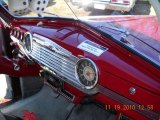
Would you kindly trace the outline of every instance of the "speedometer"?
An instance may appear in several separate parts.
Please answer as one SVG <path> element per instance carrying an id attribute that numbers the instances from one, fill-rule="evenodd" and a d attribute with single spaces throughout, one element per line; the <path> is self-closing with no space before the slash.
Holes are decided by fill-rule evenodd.
<path id="1" fill-rule="evenodd" d="M 92 60 L 86 58 L 84 59 L 80 59 L 77 64 L 76 70 L 77 72 L 77 76 L 80 82 L 84 85 L 86 89 L 90 89 L 94 87 L 97 83 L 98 79 L 98 75 L 97 68 L 95 64 Z"/>

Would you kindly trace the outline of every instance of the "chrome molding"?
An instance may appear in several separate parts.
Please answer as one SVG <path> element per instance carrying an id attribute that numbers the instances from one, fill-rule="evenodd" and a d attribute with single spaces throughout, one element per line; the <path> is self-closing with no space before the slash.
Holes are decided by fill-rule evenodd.
<path id="1" fill-rule="evenodd" d="M 32 39 L 32 34 L 30 32 L 26 32 L 24 37 L 24 40 L 27 35 L 29 35 L 30 42 L 31 48 L 31 49 L 29 52 L 27 49 L 25 43 L 25 39 L 24 41 L 23 39 L 24 49 L 27 54 L 31 53 L 32 49 L 33 45 L 32 46 L 33 42 L 32 44 L 33 40 Z"/>
<path id="2" fill-rule="evenodd" d="M 80 59 L 73 55 L 72 54 L 72 53 L 60 46 L 56 43 L 47 38 L 44 37 L 37 34 L 33 34 L 32 43 L 32 51 L 27 55 L 32 59 L 42 66 L 42 68 L 47 68 L 47 70 L 53 72 L 56 76 L 60 78 L 66 82 L 72 85 L 78 89 L 88 94 L 94 94 L 97 92 L 96 88 L 91 90 L 85 89 L 87 88 L 83 85 L 81 83 L 77 77 L 76 76 L 76 72 L 75 67 L 77 63 L 79 60 Z"/>
<path id="3" fill-rule="evenodd" d="M 27 52 L 26 53 L 24 42 L 21 42 L 20 40 L 13 36 L 12 35 L 10 36 L 13 42 L 17 44 L 20 48 L 23 54 L 24 54 L 28 57 L 27 58 L 38 63 L 41 67 L 43 69 L 49 72 L 57 77 L 61 79 L 67 83 L 70 84 L 81 91 L 88 94 L 96 94 L 98 91 L 94 84 L 94 88 L 90 89 L 86 88 L 86 86 L 82 84 L 81 83 L 79 79 L 77 77 L 76 68 L 77 62 L 80 60 L 70 52 L 59 45 L 51 40 L 47 38 L 37 34 L 26 33 L 26 34 L 30 34 L 31 38 L 31 51 Z"/>
<path id="4" fill-rule="evenodd" d="M 28 59 L 30 59 L 30 58 L 26 52 L 24 48 L 24 43 L 22 42 L 14 36 L 12 35 L 9 37 L 11 38 L 13 42 L 9 43 L 12 45 L 10 46 L 14 45 L 18 45 L 21 52 L 26 56 L 27 56 Z"/>

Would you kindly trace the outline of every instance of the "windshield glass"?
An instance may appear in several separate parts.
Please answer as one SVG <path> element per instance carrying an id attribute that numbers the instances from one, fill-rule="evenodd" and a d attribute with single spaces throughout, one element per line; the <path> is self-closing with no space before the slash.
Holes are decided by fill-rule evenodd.
<path id="1" fill-rule="evenodd" d="M 28 17 L 46 16 L 67 17 L 72 18 L 76 18 L 76 16 L 80 19 L 85 16 L 85 17 L 90 16 L 103 16 L 122 15 L 155 15 L 154 8 L 150 5 L 148 0 L 0 0 L 0 3 L 8 9 L 11 14 L 15 16 Z"/>

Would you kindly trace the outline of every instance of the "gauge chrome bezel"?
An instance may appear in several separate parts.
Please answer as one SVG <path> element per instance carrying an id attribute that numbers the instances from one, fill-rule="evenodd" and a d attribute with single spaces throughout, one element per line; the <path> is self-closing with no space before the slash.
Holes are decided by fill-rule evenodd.
<path id="1" fill-rule="evenodd" d="M 32 40 L 33 42 L 32 35 L 30 32 L 26 32 L 23 39 L 24 49 L 27 54 L 28 54 L 32 52 L 32 46 L 33 46 L 32 43 L 33 43 Z M 25 39 L 28 34 L 30 39 L 30 43 L 31 47 L 30 45 L 31 49 L 29 52 L 27 49 L 25 43 Z"/>
<path id="2" fill-rule="evenodd" d="M 98 70 L 97 66 L 91 59 L 87 58 L 82 58 L 78 60 L 75 67 L 75 71 L 76 77 L 82 86 L 83 87 L 88 90 L 91 89 L 92 89 L 97 85 L 98 81 Z M 89 61 L 93 66 L 95 70 L 96 79 L 94 84 L 90 86 L 87 86 L 82 83 L 79 77 L 78 72 L 78 66 L 80 62 L 82 62 L 83 61 Z"/>

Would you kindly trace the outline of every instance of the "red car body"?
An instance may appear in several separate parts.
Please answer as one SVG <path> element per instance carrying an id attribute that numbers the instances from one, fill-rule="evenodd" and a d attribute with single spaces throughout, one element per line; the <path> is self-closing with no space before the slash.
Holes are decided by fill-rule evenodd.
<path id="1" fill-rule="evenodd" d="M 113 24 L 119 28 L 125 28 L 125 30 L 131 32 L 127 38 L 132 41 L 129 42 L 134 43 L 134 48 L 135 48 L 156 61 L 160 62 L 156 55 L 160 53 L 160 25 L 156 17 L 151 17 L 141 16 L 136 17 L 132 16 L 124 17 L 92 18 L 92 22 L 88 22 L 88 24 L 82 22 L 69 19 L 65 19 L 57 18 L 59 19 L 28 18 L 24 19 L 20 18 L 13 18 L 1 8 L 1 12 L 10 23 L 6 26 L 1 22 L 1 28 L 5 33 L 5 39 L 10 39 L 11 43 L 12 41 L 10 38 L 10 33 L 13 29 L 19 31 L 23 33 L 28 32 L 35 33 L 45 37 L 55 42 L 64 48 L 69 51 L 75 56 L 79 58 L 88 58 L 94 61 L 98 68 L 98 74 L 99 78 L 97 86 L 98 92 L 90 97 L 95 100 L 106 106 L 106 109 L 109 110 L 114 109 L 117 115 L 117 119 L 119 119 L 120 115 L 124 115 L 130 118 L 135 119 L 143 120 L 152 119 L 158 120 L 160 116 L 160 67 L 153 62 L 139 54 L 131 50 L 115 41 L 116 38 L 120 39 L 122 32 L 109 28 L 105 28 L 105 31 L 98 29 L 94 28 L 102 24 L 94 22 L 95 19 L 104 22 L 109 22 Z M 1 42 L 0 44 L 0 72 L 6 74 L 17 77 L 24 76 L 37 76 L 41 68 L 36 62 L 33 64 L 26 64 L 24 59 L 20 59 L 16 60 L 3 55 L 3 47 Z M 98 57 L 86 51 L 82 50 L 76 47 L 80 44 L 85 40 L 89 40 L 107 48 L 108 50 Z M 75 97 L 72 102 L 78 104 L 88 95 L 75 87 L 65 82 L 64 86 L 65 90 L 73 94 Z M 19 64 L 21 69 L 18 71 L 14 71 L 14 64 Z M 15 46 L 9 46 L 10 51 L 16 47 L 20 50 L 20 45 L 15 43 Z M 130 91 L 131 88 L 137 89 L 135 94 L 131 94 Z M 36 26 L 39 21 L 43 22 L 43 26 Z M 133 39 L 133 35 L 135 36 Z"/>

